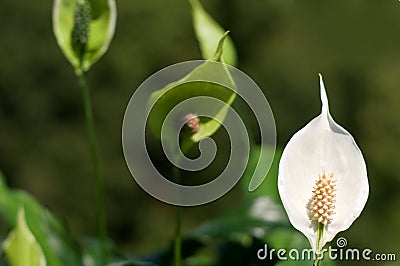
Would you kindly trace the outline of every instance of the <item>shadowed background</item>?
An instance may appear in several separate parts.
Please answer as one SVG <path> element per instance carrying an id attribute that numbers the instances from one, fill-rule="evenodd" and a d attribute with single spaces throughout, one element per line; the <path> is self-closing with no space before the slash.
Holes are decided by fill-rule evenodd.
<path id="1" fill-rule="evenodd" d="M 361 216 L 348 231 L 338 234 L 347 238 L 351 247 L 371 248 L 376 252 L 397 252 L 400 248 L 400 214 L 397 210 L 400 206 L 400 165 L 398 156 L 400 129 L 400 4 L 396 1 L 367 1 L 356 0 L 335 2 L 258 0 L 203 0 L 204 6 L 218 22 L 231 31 L 239 56 L 238 67 L 255 80 L 268 98 L 276 120 L 279 147 L 283 147 L 294 133 L 320 112 L 318 73 L 323 74 L 330 101 L 331 112 L 336 121 L 351 132 L 364 154 L 369 173 L 370 197 Z M 77 236 L 95 236 L 96 224 L 92 170 L 88 148 L 80 92 L 73 70 L 61 53 L 53 36 L 51 23 L 52 1 L 1 0 L 0 5 L 0 152 L 0 167 L 11 186 L 26 190 L 67 221 L 73 234 Z M 147 254 L 168 245 L 173 233 L 174 208 L 150 197 L 135 184 L 124 162 L 121 144 L 121 127 L 125 108 L 133 92 L 147 77 L 163 67 L 186 60 L 201 59 L 191 22 L 191 10 L 188 2 L 181 0 L 149 0 L 145 1 L 117 1 L 118 17 L 116 34 L 108 53 L 88 72 L 107 195 L 107 211 L 110 236 L 121 250 L 136 254 Z M 183 231 L 188 231 L 205 220 L 230 207 L 239 200 L 237 191 L 233 191 L 218 201 L 204 206 L 184 209 Z M 3 235 L 8 231 L 4 224 L 1 231 Z"/>

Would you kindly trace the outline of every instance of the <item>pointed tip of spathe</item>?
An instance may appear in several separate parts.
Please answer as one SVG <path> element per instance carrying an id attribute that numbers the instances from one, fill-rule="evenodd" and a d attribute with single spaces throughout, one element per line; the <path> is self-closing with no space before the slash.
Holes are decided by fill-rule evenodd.
<path id="1" fill-rule="evenodd" d="M 320 89 L 320 94 L 322 105 L 322 112 L 324 113 L 329 112 L 329 107 L 327 95 L 325 87 L 323 80 L 322 74 L 320 73 L 319 72 Z"/>

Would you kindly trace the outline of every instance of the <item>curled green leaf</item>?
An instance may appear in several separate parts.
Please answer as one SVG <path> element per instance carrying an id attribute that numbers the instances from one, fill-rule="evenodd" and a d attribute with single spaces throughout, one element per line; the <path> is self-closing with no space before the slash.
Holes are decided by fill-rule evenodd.
<path id="1" fill-rule="evenodd" d="M 114 35 L 116 23 L 116 7 L 115 0 L 54 0 L 53 13 L 53 30 L 58 44 L 66 57 L 75 69 L 78 74 L 88 70 L 107 50 Z"/>
<path id="2" fill-rule="evenodd" d="M 201 4 L 199 0 L 189 0 L 192 7 L 193 23 L 195 31 L 200 47 L 201 52 L 204 59 L 210 59 L 214 54 L 215 48 L 215 44 L 226 31 L 207 13 Z M 230 65 L 235 66 L 237 62 L 237 55 L 235 47 L 233 42 L 229 36 L 227 36 L 224 42 L 224 53 L 222 57 L 223 62 Z"/>
<path id="3" fill-rule="evenodd" d="M 208 60 L 197 67 L 183 78 L 166 86 L 152 94 L 149 100 L 148 105 L 151 110 L 149 117 L 149 123 L 152 130 L 156 137 L 161 139 L 162 130 L 163 124 L 170 112 L 175 108 L 179 107 L 179 111 L 175 111 L 175 115 L 172 119 L 175 123 L 166 124 L 167 142 L 173 146 L 174 139 L 181 133 L 180 144 L 181 149 L 185 151 L 205 137 L 213 135 L 220 126 L 236 96 L 234 89 L 235 85 L 226 65 L 216 61 Z M 201 112 L 205 108 L 201 101 L 205 99 L 201 97 L 213 98 L 218 100 L 212 102 L 208 101 L 206 107 L 210 116 L 197 118 L 196 114 Z M 219 60 L 223 52 L 222 47 L 227 35 L 225 34 L 221 39 L 212 59 Z M 179 131 L 178 123 L 186 119 L 186 124 L 190 130 Z M 191 104 L 180 104 L 187 100 L 196 98 L 201 100 L 196 100 Z M 190 123 L 196 123 L 195 127 L 191 128 Z"/>

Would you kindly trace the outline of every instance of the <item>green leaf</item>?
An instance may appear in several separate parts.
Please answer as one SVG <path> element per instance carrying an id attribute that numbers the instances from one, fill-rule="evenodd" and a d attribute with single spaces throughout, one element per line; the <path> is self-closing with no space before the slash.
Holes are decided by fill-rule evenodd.
<path id="1" fill-rule="evenodd" d="M 28 226 L 25 217 L 25 213 L 22 207 L 18 212 L 17 223 L 15 229 L 11 231 L 7 238 L 4 242 L 3 245 L 6 255 L 11 266 L 46 266 L 46 260 L 42 250 Z"/>
<path id="2" fill-rule="evenodd" d="M 58 44 L 66 57 L 75 69 L 77 74 L 87 71 L 107 50 L 114 35 L 117 17 L 115 0 L 54 0 L 53 13 L 53 30 Z"/>
<path id="3" fill-rule="evenodd" d="M 152 108 L 150 112 L 148 121 L 155 136 L 161 140 L 161 130 L 164 122 L 167 116 L 174 107 L 179 107 L 172 121 L 178 122 L 183 120 L 186 114 L 193 114 L 200 113 L 206 108 L 208 115 L 214 119 L 200 117 L 200 126 L 198 132 L 183 131 L 181 135 L 181 149 L 185 151 L 205 137 L 212 136 L 221 125 L 219 121 L 223 121 L 226 116 L 230 106 L 234 101 L 236 94 L 234 90 L 235 86 L 226 64 L 223 64 L 209 60 L 196 68 L 186 76 L 178 81 L 174 82 L 159 90 L 152 93 L 148 102 L 148 106 Z M 174 151 L 177 147 L 173 144 L 179 134 L 179 129 L 175 122 L 164 125 L 166 126 L 167 143 L 171 144 L 170 148 Z M 184 101 L 194 97 L 203 97 L 205 96 L 220 100 L 219 102 L 207 103 L 207 107 L 200 101 L 190 105 L 178 105 Z M 213 58 L 218 58 L 222 51 L 222 44 L 226 37 L 224 34 Z"/>
<path id="4" fill-rule="evenodd" d="M 85 238 L 81 240 L 82 252 L 83 261 L 82 266 L 99 266 L 104 264 L 104 253 L 109 254 L 112 260 L 120 259 L 121 254 L 115 249 L 115 247 L 111 241 L 104 243 L 103 239 L 97 238 Z"/>
<path id="5" fill-rule="evenodd" d="M 244 193 L 247 196 L 253 197 L 264 196 L 268 196 L 272 198 L 275 202 L 280 203 L 280 198 L 279 193 L 277 188 L 278 174 L 279 162 L 282 152 L 280 149 L 276 149 L 273 161 L 271 166 L 268 172 L 266 177 L 257 177 L 258 180 L 264 179 L 264 180 L 255 191 L 249 192 L 249 183 L 253 177 L 254 170 L 259 162 L 260 155 L 261 151 L 262 151 L 268 154 L 274 152 L 272 148 L 265 146 L 261 146 L 257 145 L 252 147 L 248 165 L 244 174 L 240 182 Z"/>
<path id="6" fill-rule="evenodd" d="M 201 52 L 204 59 L 209 59 L 213 56 L 215 49 L 215 45 L 218 41 L 225 31 L 205 10 L 201 4 L 199 0 L 189 0 L 192 7 L 193 23 L 195 31 L 200 47 Z M 237 62 L 237 56 L 235 48 L 232 39 L 228 37 L 224 45 L 224 53 L 222 57 L 222 61 L 227 64 L 235 66 Z"/>
<path id="7" fill-rule="evenodd" d="M 17 224 L 17 216 L 19 209 L 23 208 L 25 211 L 25 219 L 28 226 L 43 251 L 48 265 L 54 266 L 75 265 L 81 265 L 81 256 L 79 248 L 77 244 L 71 237 L 63 222 L 38 203 L 35 199 L 25 192 L 11 189 L 6 186 L 3 176 L 0 171 L 0 212 L 4 217 L 10 227 L 15 227 Z"/>
<path id="8" fill-rule="evenodd" d="M 294 249 L 294 248 L 299 250 L 304 249 L 309 249 L 311 248 L 307 239 L 307 238 L 298 231 L 293 228 L 288 228 L 290 229 L 278 229 L 270 233 L 267 237 L 268 243 L 274 247 L 279 249 L 283 249 L 287 250 Z"/>
<path id="9" fill-rule="evenodd" d="M 282 207 L 274 202 L 270 197 L 258 197 L 256 198 L 248 198 L 230 211 L 216 218 L 205 223 L 191 233 L 189 236 L 194 238 L 206 240 L 218 238 L 228 239 L 234 236 L 243 235 L 253 236 L 258 238 L 262 238 L 268 233 L 279 228 L 290 229 L 291 227 L 286 217 L 286 215 Z"/>
<path id="10" fill-rule="evenodd" d="M 157 266 L 156 264 L 145 262 L 143 262 L 135 260 L 129 260 L 125 261 L 115 262 L 108 265 L 109 266 Z"/>

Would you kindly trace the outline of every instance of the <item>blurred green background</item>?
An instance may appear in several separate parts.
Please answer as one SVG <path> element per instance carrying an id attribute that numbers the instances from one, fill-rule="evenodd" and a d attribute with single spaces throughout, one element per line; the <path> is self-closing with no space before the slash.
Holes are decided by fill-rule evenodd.
<path id="1" fill-rule="evenodd" d="M 276 120 L 279 147 L 283 148 L 293 134 L 320 112 L 318 73 L 323 73 L 329 97 L 331 112 L 336 121 L 351 132 L 364 154 L 369 173 L 370 197 L 361 216 L 348 231 L 338 234 L 347 238 L 350 247 L 370 248 L 376 252 L 397 253 L 400 249 L 400 155 L 400 5 L 399 1 L 372 1 L 350 0 L 343 1 L 203 0 L 204 6 L 221 25 L 230 30 L 239 55 L 239 68 L 255 80 L 268 98 Z M 80 91 L 72 69 L 59 49 L 53 36 L 51 23 L 52 1 L 1 0 L 0 5 L 0 166 L 11 186 L 29 191 L 43 203 L 66 220 L 75 236 L 95 235 L 96 222 L 92 171 L 84 122 Z M 124 162 L 121 144 L 121 126 L 125 108 L 133 92 L 147 77 L 163 67 L 187 60 L 200 59 L 200 54 L 192 26 L 190 4 L 183 0 L 147 0 L 143 1 L 117 1 L 118 19 L 116 35 L 107 54 L 93 66 L 88 76 L 92 92 L 93 106 L 107 193 L 107 210 L 110 236 L 120 250 L 136 254 L 148 254 L 169 244 L 174 230 L 174 208 L 151 198 L 134 182 Z M 216 202 L 200 207 L 184 209 L 183 227 L 186 232 L 241 200 L 237 189 Z M 2 236 L 7 232 L 7 227 L 1 226 Z"/>

